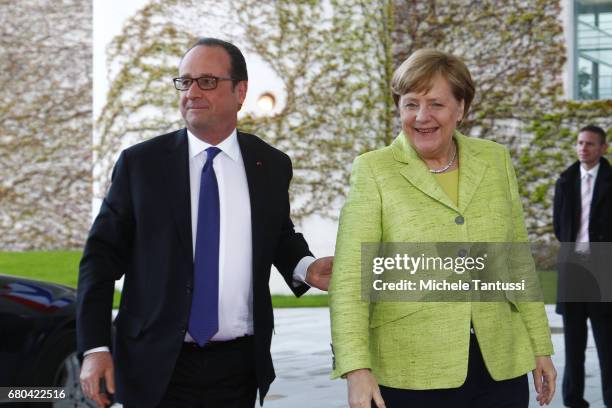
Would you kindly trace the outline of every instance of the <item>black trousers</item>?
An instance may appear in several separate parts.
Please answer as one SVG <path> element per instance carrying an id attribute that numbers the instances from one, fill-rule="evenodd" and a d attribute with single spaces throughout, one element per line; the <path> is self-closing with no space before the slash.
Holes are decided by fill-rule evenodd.
<path id="1" fill-rule="evenodd" d="M 255 406 L 257 387 L 255 371 L 253 337 L 249 336 L 226 342 L 215 343 L 202 347 L 189 343 L 184 344 L 178 359 L 169 385 L 158 408 L 251 408 Z"/>
<path id="2" fill-rule="evenodd" d="M 603 397 L 606 406 L 612 407 L 612 316 L 606 313 L 604 309 L 605 303 L 567 302 L 565 306 L 563 316 L 565 347 L 565 367 L 563 376 L 562 391 L 564 404 L 569 407 L 579 408 L 588 407 L 588 402 L 584 400 L 585 372 L 584 364 L 588 333 L 587 319 L 590 319 L 599 359 Z"/>
<path id="3" fill-rule="evenodd" d="M 497 381 L 493 380 L 486 369 L 476 337 L 472 333 L 470 344 L 467 378 L 463 385 L 457 388 L 449 389 L 423 390 L 414 390 L 400 389 L 380 386 L 382 396 L 387 408 L 423 407 L 432 408 L 446 408 L 450 407 L 457 408 L 527 408 L 529 404 L 529 392 L 527 375 L 503 381 Z M 374 402 L 371 407 L 375 407 Z"/>

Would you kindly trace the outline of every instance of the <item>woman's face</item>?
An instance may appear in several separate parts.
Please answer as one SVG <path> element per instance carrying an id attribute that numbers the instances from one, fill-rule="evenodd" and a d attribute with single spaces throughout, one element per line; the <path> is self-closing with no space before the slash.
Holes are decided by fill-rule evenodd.
<path id="1" fill-rule="evenodd" d="M 449 82 L 444 78 L 439 76 L 434 79 L 432 89 L 425 93 L 408 93 L 400 97 L 399 105 L 402 128 L 409 141 L 421 157 L 428 159 L 436 159 L 444 157 L 450 150 L 451 140 L 457 124 L 463 116 L 464 106 L 464 101 L 457 101 L 452 93 Z"/>

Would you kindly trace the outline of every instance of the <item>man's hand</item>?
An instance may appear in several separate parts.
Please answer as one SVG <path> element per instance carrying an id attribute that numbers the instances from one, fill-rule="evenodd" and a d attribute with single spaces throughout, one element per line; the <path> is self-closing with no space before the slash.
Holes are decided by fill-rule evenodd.
<path id="1" fill-rule="evenodd" d="M 373 375 L 369 369 L 358 369 L 347 374 L 348 396 L 350 408 L 372 408 L 372 400 L 373 400 L 377 408 L 385 408 L 385 404 L 382 398 L 379 387 Z"/>
<path id="2" fill-rule="evenodd" d="M 84 395 L 95 402 L 101 408 L 110 405 L 110 400 L 107 394 L 100 392 L 100 380 L 104 378 L 107 392 L 115 394 L 114 375 L 114 370 L 112 358 L 110 352 L 103 351 L 101 352 L 94 352 L 85 356 L 82 365 L 80 375 L 80 380 Z"/>
<path id="3" fill-rule="evenodd" d="M 537 394 L 536 400 L 539 402 L 540 406 L 547 405 L 552 401 L 555 391 L 557 374 L 550 356 L 536 356 L 536 368 L 532 371 L 534 383 Z"/>
<path id="4" fill-rule="evenodd" d="M 324 291 L 328 290 L 329 285 L 332 273 L 333 257 L 329 256 L 320 258 L 311 263 L 307 270 L 306 278 L 306 282 L 311 286 Z"/>

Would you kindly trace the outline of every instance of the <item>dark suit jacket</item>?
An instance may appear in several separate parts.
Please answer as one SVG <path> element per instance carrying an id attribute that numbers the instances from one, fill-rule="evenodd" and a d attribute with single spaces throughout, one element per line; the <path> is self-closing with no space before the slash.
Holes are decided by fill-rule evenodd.
<path id="1" fill-rule="evenodd" d="M 117 399 L 127 405 L 154 406 L 158 403 L 169 381 L 187 330 L 193 284 L 193 264 L 187 132 L 183 129 L 138 144 L 123 151 L 114 168 L 111 186 L 91 229 L 80 265 L 77 318 L 78 348 L 80 353 L 95 347 L 111 345 L 110 315 L 114 281 L 124 275 L 125 279 L 119 312 L 115 321 L 116 333 L 113 343 Z M 293 270 L 301 258 L 311 254 L 302 235 L 295 232 L 290 217 L 288 190 L 292 174 L 291 162 L 288 156 L 253 135 L 237 132 L 246 172 L 250 196 L 252 231 L 253 255 L 253 310 L 256 375 L 261 399 L 265 395 L 275 376 L 270 353 L 273 319 L 269 282 L 270 268 L 273 263 L 298 297 L 308 289 L 306 285 L 292 287 Z"/>
<path id="2" fill-rule="evenodd" d="M 578 160 L 562 173 L 556 183 L 555 189 L 553 213 L 553 222 L 555 235 L 561 243 L 561 248 L 558 258 L 561 281 L 563 274 L 563 270 L 573 252 L 573 245 L 567 243 L 575 242 L 580 227 L 581 207 L 580 164 Z M 594 184 L 593 196 L 591 204 L 589 228 L 589 242 L 612 242 L 612 169 L 609 163 L 605 158 L 601 158 L 599 171 Z M 557 303 L 557 312 L 563 313 L 564 307 L 563 303 Z M 601 260 L 601 256 L 595 256 L 595 260 Z M 606 307 L 610 307 L 609 303 Z"/>

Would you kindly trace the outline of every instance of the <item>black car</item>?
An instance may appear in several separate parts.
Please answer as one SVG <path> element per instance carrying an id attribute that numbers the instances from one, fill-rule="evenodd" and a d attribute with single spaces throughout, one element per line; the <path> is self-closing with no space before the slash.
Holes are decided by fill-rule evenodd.
<path id="1" fill-rule="evenodd" d="M 79 379 L 80 364 L 76 354 L 76 290 L 62 285 L 32 280 L 0 274 L 0 387 L 64 387 L 66 399 L 46 406 L 59 407 L 94 407 L 93 402 L 85 399 L 80 388 Z M 0 397 L 0 406 L 15 406 L 8 399 Z M 32 403 L 36 407 L 45 406 L 40 403 Z"/>

